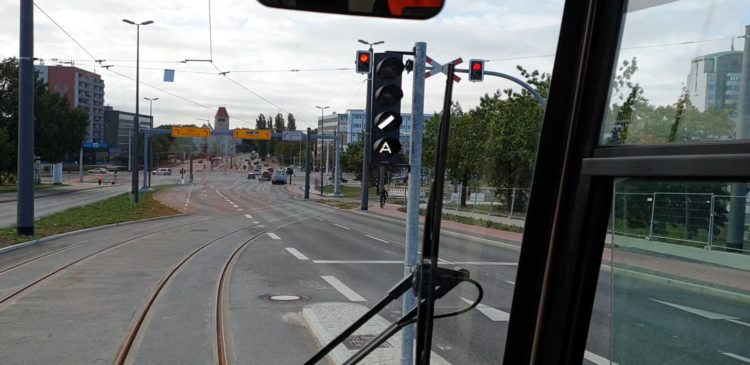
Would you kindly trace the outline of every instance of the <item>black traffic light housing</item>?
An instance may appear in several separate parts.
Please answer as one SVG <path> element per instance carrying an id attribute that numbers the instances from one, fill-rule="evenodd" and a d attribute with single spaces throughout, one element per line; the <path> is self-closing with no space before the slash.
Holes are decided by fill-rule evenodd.
<path id="1" fill-rule="evenodd" d="M 356 72 L 359 73 L 368 74 L 370 71 L 370 63 L 372 59 L 370 52 L 366 50 L 358 50 L 356 56 Z"/>
<path id="2" fill-rule="evenodd" d="M 474 82 L 479 82 L 483 81 L 484 75 L 484 68 L 485 60 L 478 60 L 474 59 L 469 61 L 469 81 Z"/>
<path id="3" fill-rule="evenodd" d="M 403 96 L 403 91 L 401 87 L 404 68 L 403 55 L 399 53 L 384 52 L 386 53 L 376 53 L 373 60 L 375 64 L 373 79 L 373 97 L 371 113 L 372 152 L 373 150 L 372 161 L 376 163 L 386 162 L 393 163 L 397 161 L 396 155 L 401 151 L 400 134 L 400 128 L 402 123 L 401 110 L 401 100 Z"/>

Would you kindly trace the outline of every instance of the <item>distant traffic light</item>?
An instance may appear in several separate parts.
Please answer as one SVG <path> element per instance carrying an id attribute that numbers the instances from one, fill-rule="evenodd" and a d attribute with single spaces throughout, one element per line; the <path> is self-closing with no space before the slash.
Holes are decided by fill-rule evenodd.
<path id="1" fill-rule="evenodd" d="M 469 81 L 476 82 L 483 81 L 484 75 L 484 66 L 485 60 L 469 60 Z"/>
<path id="2" fill-rule="evenodd" d="M 399 139 L 402 120 L 400 108 L 403 96 L 402 83 L 402 74 L 404 70 L 403 55 L 399 53 L 385 53 L 378 53 L 374 55 L 375 68 L 373 78 L 373 88 L 374 92 L 371 113 L 372 117 L 371 121 L 372 145 L 373 156 L 371 161 L 378 162 L 395 162 L 394 157 L 402 149 Z"/>
<path id="3" fill-rule="evenodd" d="M 356 60 L 356 73 L 362 73 L 366 74 L 370 72 L 371 55 L 369 51 L 361 50 L 357 51 Z"/>

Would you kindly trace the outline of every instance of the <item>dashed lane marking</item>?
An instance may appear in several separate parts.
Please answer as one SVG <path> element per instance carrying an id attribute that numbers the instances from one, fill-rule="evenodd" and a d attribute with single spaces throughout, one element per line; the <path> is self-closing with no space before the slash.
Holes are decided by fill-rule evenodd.
<path id="1" fill-rule="evenodd" d="M 280 240 L 281 238 L 279 236 L 272 232 L 267 232 L 268 236 L 275 240 Z"/>
<path id="2" fill-rule="evenodd" d="M 616 363 L 596 354 L 589 351 L 585 351 L 584 355 L 584 359 L 585 359 L 597 365 L 617 365 Z"/>
<path id="3" fill-rule="evenodd" d="M 350 228 L 349 227 L 334 223 L 334 225 L 347 230 L 348 230 L 352 229 Z"/>
<path id="4" fill-rule="evenodd" d="M 733 353 L 725 352 L 720 352 L 724 355 L 747 363 L 750 363 L 750 358 L 744 357 Z"/>
<path id="5" fill-rule="evenodd" d="M 286 250 L 295 257 L 300 260 L 309 260 L 309 258 L 307 257 L 298 250 L 294 248 L 288 247 L 287 246 Z"/>
<path id="6" fill-rule="evenodd" d="M 366 237 L 385 243 L 390 243 L 389 241 L 382 239 L 373 236 L 368 234 L 369 235 L 365 235 Z"/>
<path id="7" fill-rule="evenodd" d="M 367 300 L 355 292 L 350 288 L 333 276 L 320 276 L 327 282 L 348 299 L 354 302 L 366 301 Z"/>
<path id="8" fill-rule="evenodd" d="M 244 216 L 249 219 L 250 219 L 254 218 L 249 214 L 245 214 Z"/>
<path id="9" fill-rule="evenodd" d="M 405 262 L 402 260 L 313 260 L 314 263 L 321 264 L 402 264 Z"/>
<path id="10" fill-rule="evenodd" d="M 488 306 L 483 304 L 479 304 L 476 309 L 487 317 L 492 321 L 496 322 L 501 321 L 509 321 L 509 313 L 503 311 L 493 307 Z M 474 301 L 462 297 L 461 299 L 467 303 L 472 304 Z"/>

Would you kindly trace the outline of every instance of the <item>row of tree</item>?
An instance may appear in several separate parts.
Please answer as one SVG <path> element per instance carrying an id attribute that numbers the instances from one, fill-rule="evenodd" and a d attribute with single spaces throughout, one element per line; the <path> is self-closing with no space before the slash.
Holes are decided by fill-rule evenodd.
<path id="1" fill-rule="evenodd" d="M 89 118 L 85 110 L 71 107 L 68 101 L 64 95 L 48 90 L 46 83 L 35 75 L 34 86 L 34 135 L 35 155 L 40 157 L 44 161 L 52 163 L 62 162 L 68 154 L 77 154 L 84 140 Z M 0 184 L 14 182 L 17 168 L 18 108 L 19 69 L 17 58 L 7 58 L 0 62 Z"/>

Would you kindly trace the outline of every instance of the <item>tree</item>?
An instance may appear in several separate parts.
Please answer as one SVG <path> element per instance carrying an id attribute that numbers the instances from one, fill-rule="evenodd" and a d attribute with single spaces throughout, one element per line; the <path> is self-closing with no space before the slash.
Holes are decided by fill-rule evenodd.
<path id="1" fill-rule="evenodd" d="M 259 130 L 268 128 L 267 127 L 267 122 L 265 116 L 266 115 L 260 114 L 256 120 L 256 129 L 260 129 Z"/>
<path id="2" fill-rule="evenodd" d="M 287 117 L 287 125 L 286 130 L 292 131 L 297 130 L 296 125 L 296 120 L 292 113 L 289 113 Z"/>
<path id="3" fill-rule="evenodd" d="M 58 93 L 50 93 L 42 81 L 37 79 L 35 98 L 35 153 L 43 160 L 52 163 L 62 162 L 67 154 L 76 152 L 80 149 L 84 141 L 85 132 L 88 125 L 88 113 L 81 109 L 71 108 L 66 98 Z"/>
<path id="4" fill-rule="evenodd" d="M 15 171 L 16 164 L 15 153 L 15 145 L 8 134 L 7 129 L 3 128 L 0 128 L 0 185 L 14 182 L 13 181 L 10 171 Z"/>
<path id="5" fill-rule="evenodd" d="M 282 133 L 285 129 L 285 123 L 283 115 L 281 113 L 277 113 L 274 120 L 273 131 L 275 133 Z"/>

